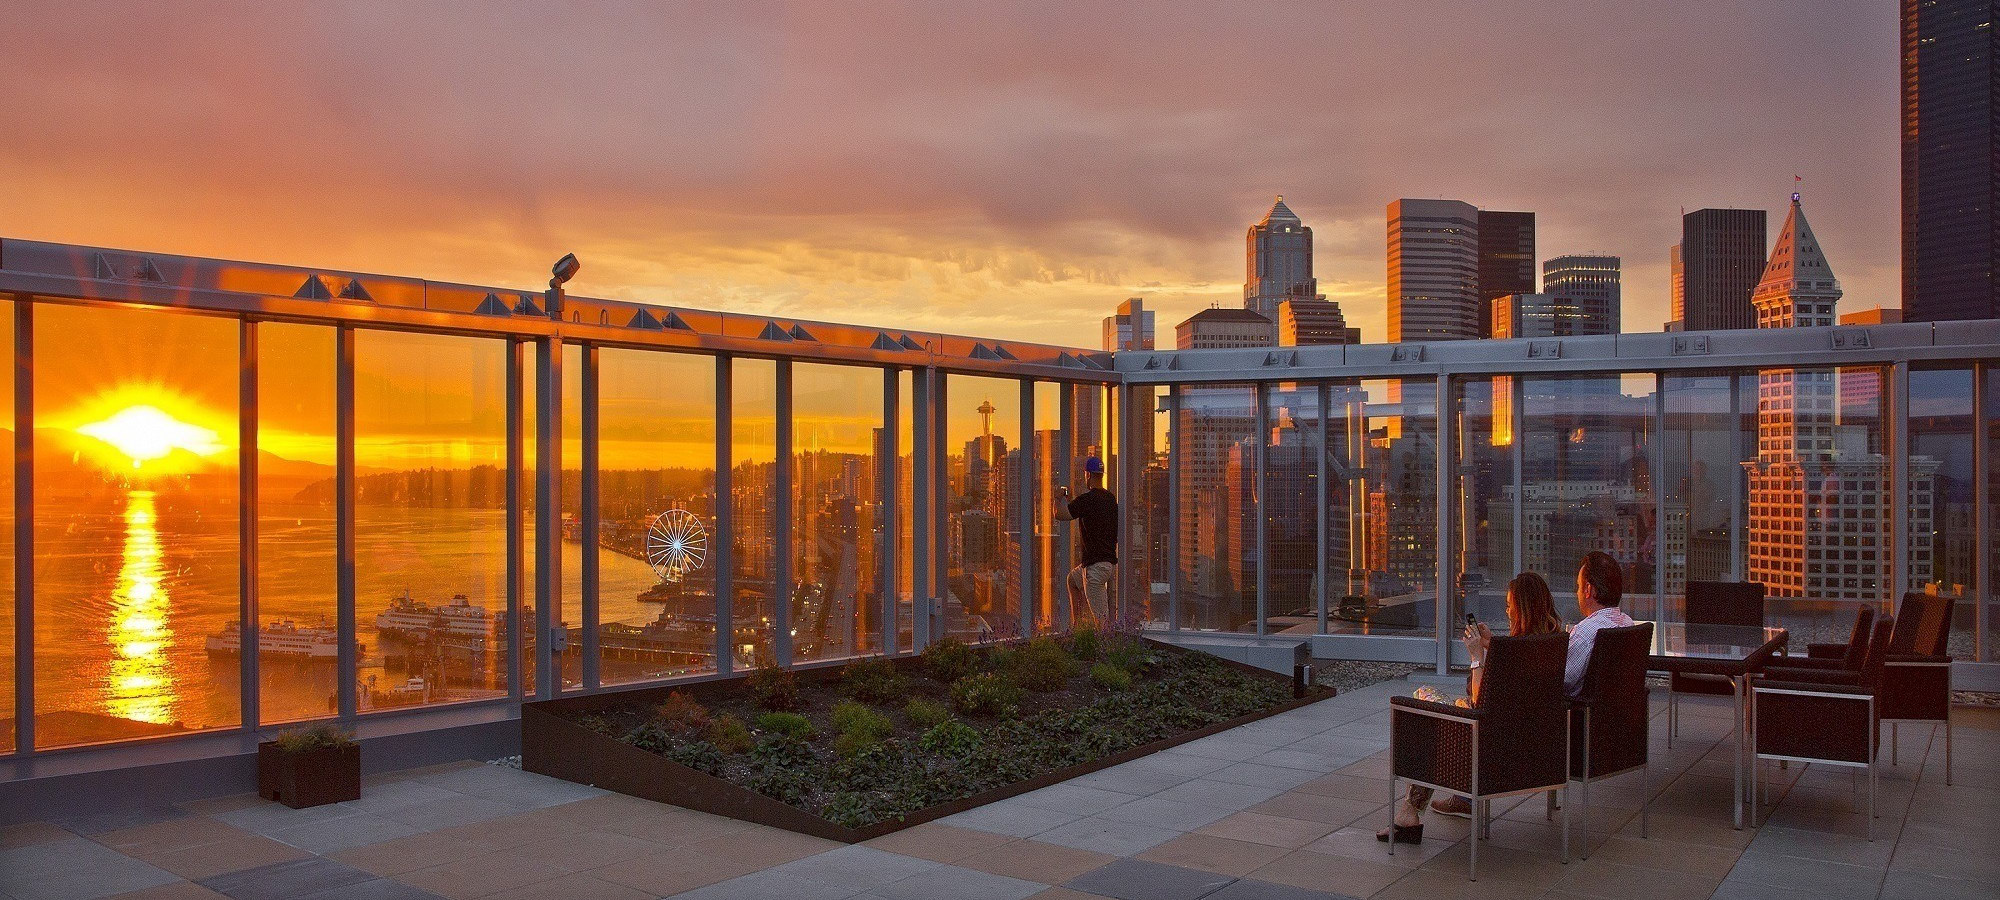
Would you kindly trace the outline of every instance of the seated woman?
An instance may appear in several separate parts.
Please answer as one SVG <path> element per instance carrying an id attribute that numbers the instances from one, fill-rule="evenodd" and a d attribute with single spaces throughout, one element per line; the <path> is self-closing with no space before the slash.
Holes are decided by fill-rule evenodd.
<path id="1" fill-rule="evenodd" d="M 1555 613 L 1551 591 L 1542 577 L 1534 572 L 1523 572 L 1508 583 L 1506 608 L 1511 635 L 1527 635 L 1563 632 L 1563 625 Z M 1420 844 L 1422 833 L 1421 816 L 1426 807 L 1443 814 L 1470 817 L 1471 805 L 1464 797 L 1452 796 L 1432 805 L 1433 789 L 1412 784 L 1406 797 L 1398 803 L 1393 831 L 1385 829 L 1377 833 L 1378 840 Z M 1468 682 L 1470 696 L 1449 701 L 1468 707 L 1476 706 L 1480 695 L 1484 660 L 1493 634 L 1484 623 L 1466 625 L 1464 639 L 1471 662 L 1471 672 Z M 1427 686 L 1416 691 L 1418 698 L 1448 702 Z"/>

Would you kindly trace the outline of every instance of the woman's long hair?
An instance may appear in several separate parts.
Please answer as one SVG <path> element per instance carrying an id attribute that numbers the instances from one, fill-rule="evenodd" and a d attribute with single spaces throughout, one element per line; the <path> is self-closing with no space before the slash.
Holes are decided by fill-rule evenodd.
<path id="1" fill-rule="evenodd" d="M 1518 574 L 1508 583 L 1507 598 L 1507 611 L 1511 635 L 1525 635 L 1554 633 L 1562 630 L 1562 623 L 1555 613 L 1552 594 L 1545 580 L 1538 574 L 1530 571 Z"/>

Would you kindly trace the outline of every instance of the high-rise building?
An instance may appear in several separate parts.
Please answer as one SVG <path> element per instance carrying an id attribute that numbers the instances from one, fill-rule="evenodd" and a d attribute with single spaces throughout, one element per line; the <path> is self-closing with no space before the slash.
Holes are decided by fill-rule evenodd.
<path id="1" fill-rule="evenodd" d="M 1149 351 L 1155 349 L 1155 312 L 1144 308 L 1143 298 L 1133 297 L 1119 304 L 1115 313 L 1103 320 L 1102 349 L 1106 351 L 1121 352 L 1140 350 Z"/>
<path id="2" fill-rule="evenodd" d="M 1543 265 L 1543 293 L 1563 299 L 1578 310 L 1584 330 L 1570 332 L 1577 334 L 1613 334 L 1621 332 L 1622 307 L 1621 259 L 1615 256 L 1595 255 L 1564 255 L 1547 260 Z"/>
<path id="3" fill-rule="evenodd" d="M 1683 324 L 1685 320 L 1685 278 L 1681 245 L 1677 243 L 1670 250 L 1670 320 L 1664 326 L 1664 330 L 1670 332 L 1683 330 Z"/>
<path id="4" fill-rule="evenodd" d="M 1247 309 L 1210 308 L 1199 312 L 1176 327 L 1176 348 L 1182 350 L 1272 346 L 1276 338 L 1272 321 L 1257 312 Z"/>
<path id="5" fill-rule="evenodd" d="M 2000 317 L 2000 280 L 1995 277 L 2000 263 L 2000 167 L 2000 98 L 2000 38 L 1994 25 L 2000 6 L 1995 0 L 1902 0 L 1902 305 L 1908 320 L 1916 322 Z"/>
<path id="6" fill-rule="evenodd" d="M 1278 346 L 1302 346 L 1361 343 L 1359 328 L 1348 327 L 1338 302 L 1315 299 L 1288 299 L 1278 306 Z"/>
<path id="7" fill-rule="evenodd" d="M 1478 282 L 1480 326 L 1480 337 L 1494 337 L 1491 318 L 1492 300 L 1505 295 L 1534 293 L 1537 289 L 1535 275 L 1536 246 L 1534 213 L 1484 210 L 1479 210 L 1477 216 L 1478 238 Z"/>
<path id="8" fill-rule="evenodd" d="M 1731 209 L 1701 209 L 1684 215 L 1680 246 L 1682 302 L 1677 320 L 1684 331 L 1757 328 L 1758 317 L 1750 298 L 1765 268 L 1766 215 L 1763 210 Z"/>
<path id="9" fill-rule="evenodd" d="M 1772 596 L 1822 601 L 1885 602 L 1892 598 L 1893 562 L 1905 555 L 1892 549 L 1890 474 L 1887 459 L 1871 444 L 1869 433 L 1880 426 L 1851 420 L 1838 401 L 1840 372 L 1830 367 L 1813 369 L 1766 369 L 1758 373 L 1757 456 L 1746 463 L 1750 515 L 1747 559 L 1749 580 L 1764 582 Z M 1842 293 L 1796 196 L 1753 296 L 1759 328 L 1822 327 L 1834 325 L 1834 309 Z M 1935 460 L 1917 456 L 1908 461 L 1910 482 L 1909 527 L 1914 534 L 1931 533 Z M 1908 554 L 1907 569 L 1912 585 L 1929 581 L 1933 565 L 1927 552 Z"/>
<path id="10" fill-rule="evenodd" d="M 1469 203 L 1447 200 L 1401 199 L 1389 204 L 1387 211 L 1387 261 L 1388 341 L 1392 343 L 1480 338 L 1479 287 L 1479 211 Z"/>
<path id="11" fill-rule="evenodd" d="M 1257 312 L 1272 324 L 1277 321 L 1279 304 L 1288 299 L 1314 299 L 1318 297 L 1316 279 L 1313 273 L 1312 232 L 1278 196 L 1263 220 L 1249 227 L 1246 239 L 1246 280 L 1244 290 L 1244 308 Z"/>
<path id="12" fill-rule="evenodd" d="M 1492 301 L 1493 339 L 1542 338 L 1614 333 L 1600 317 L 1591 316 L 1571 298 L 1547 292 L 1539 293 L 1505 295 Z"/>

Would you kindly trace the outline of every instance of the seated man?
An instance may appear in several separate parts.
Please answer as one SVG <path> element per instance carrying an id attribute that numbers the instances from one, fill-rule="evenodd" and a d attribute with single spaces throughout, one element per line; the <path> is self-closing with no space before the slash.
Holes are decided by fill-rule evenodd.
<path id="1" fill-rule="evenodd" d="M 1585 556 L 1577 574 L 1577 597 L 1582 618 L 1570 631 L 1564 682 L 1566 691 L 1573 697 L 1579 692 L 1597 634 L 1600 629 L 1633 625 L 1635 621 L 1618 607 L 1622 597 L 1622 571 L 1617 561 L 1602 551 L 1592 551 Z"/>

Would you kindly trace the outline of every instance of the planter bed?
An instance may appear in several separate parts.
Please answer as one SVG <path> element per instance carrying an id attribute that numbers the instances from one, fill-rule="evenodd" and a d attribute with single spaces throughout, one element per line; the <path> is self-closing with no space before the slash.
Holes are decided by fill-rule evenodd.
<path id="1" fill-rule="evenodd" d="M 1084 636 L 979 649 L 947 641 L 918 657 L 867 660 L 787 673 L 768 670 L 729 679 L 536 702 L 522 708 L 522 766 L 525 770 L 684 807 L 849 843 L 868 839 L 1055 783 L 1332 696 L 1333 691 L 1315 685 L 1294 699 L 1292 679 L 1208 655 L 1138 638 Z M 795 736 L 805 722 L 811 733 Z"/>

